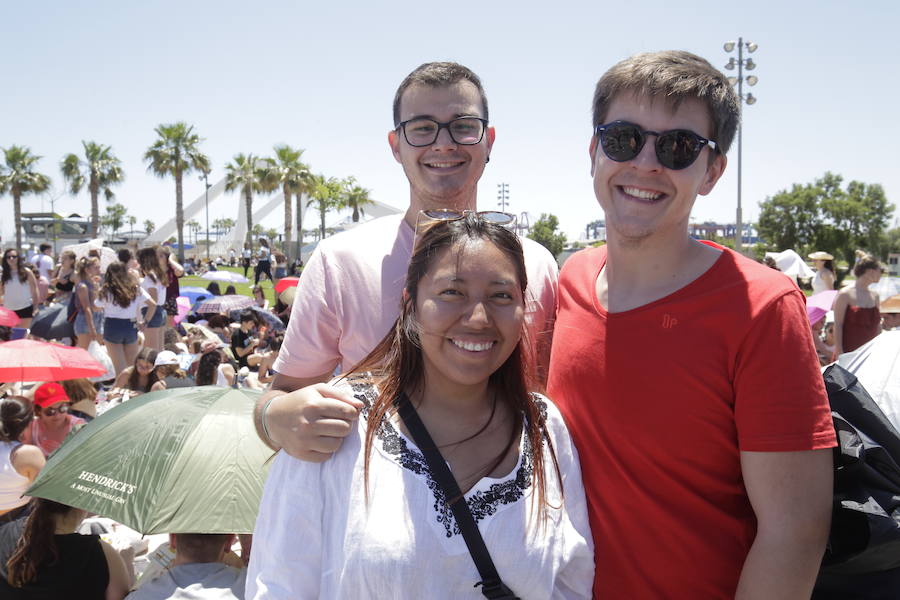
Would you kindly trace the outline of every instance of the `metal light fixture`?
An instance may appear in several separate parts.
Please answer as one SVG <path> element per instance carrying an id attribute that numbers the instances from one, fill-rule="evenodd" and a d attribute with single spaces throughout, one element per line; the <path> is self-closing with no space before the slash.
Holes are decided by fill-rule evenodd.
<path id="1" fill-rule="evenodd" d="M 497 183 L 498 193 L 498 201 L 497 205 L 501 208 L 502 211 L 506 212 L 506 206 L 509 201 L 509 183 Z"/>
<path id="2" fill-rule="evenodd" d="M 728 54 L 737 49 L 738 58 L 730 57 L 725 69 L 732 70 L 737 66 L 739 76 L 727 78 L 731 85 L 737 85 L 738 96 L 742 104 L 752 105 L 757 102 L 757 98 L 751 93 L 743 94 L 743 88 L 744 81 L 749 86 L 755 86 L 759 78 L 753 75 L 743 76 L 743 69 L 752 70 L 758 65 L 750 58 L 744 59 L 743 54 L 745 49 L 749 54 L 757 51 L 758 45 L 752 42 L 744 42 L 743 38 L 738 38 L 737 43 L 731 41 L 724 43 L 723 48 Z M 743 239 L 742 206 L 741 192 L 742 186 L 742 173 L 741 169 L 742 157 L 742 133 L 743 125 L 742 118 L 737 130 L 738 142 L 737 171 L 737 199 L 735 237 L 735 250 L 742 253 Z"/>

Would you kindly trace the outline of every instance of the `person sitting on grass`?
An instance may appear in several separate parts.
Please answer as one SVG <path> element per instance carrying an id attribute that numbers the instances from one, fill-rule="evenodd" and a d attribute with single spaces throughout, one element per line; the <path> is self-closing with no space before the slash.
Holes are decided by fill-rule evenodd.
<path id="1" fill-rule="evenodd" d="M 124 391 L 128 391 L 131 396 L 149 392 L 152 386 L 157 380 L 154 372 L 154 368 L 157 352 L 150 348 L 143 348 L 137 355 L 132 366 L 127 367 L 117 376 L 113 388 L 107 397 L 119 395 Z"/>
<path id="2" fill-rule="evenodd" d="M 7 523 L 0 528 L 0 598 L 11 600 L 41 598 L 74 598 L 120 600 L 127 594 L 132 582 L 123 558 L 108 544 L 95 535 L 83 535 L 75 532 L 86 515 L 86 511 L 37 497 L 33 502 L 29 517 Z"/>
<path id="3" fill-rule="evenodd" d="M 127 596 L 128 600 L 162 600 L 172 598 L 214 598 L 218 600 L 243 599 L 246 577 L 246 569 L 238 566 L 241 561 L 229 552 L 236 536 L 229 534 L 171 533 L 169 537 L 170 548 L 175 551 L 175 557 L 167 569 L 154 579 L 144 584 Z"/>
<path id="4" fill-rule="evenodd" d="M 23 432 L 22 441 L 26 443 L 37 445 L 47 457 L 58 448 L 73 429 L 85 425 L 85 420 L 70 414 L 71 401 L 61 384 L 54 382 L 43 383 L 34 393 L 35 418 L 32 422 L 30 427 Z"/>
<path id="5" fill-rule="evenodd" d="M 154 364 L 154 374 L 157 380 L 151 385 L 151 391 L 156 391 L 184 387 L 193 387 L 194 381 L 190 379 L 181 367 L 181 362 L 176 354 L 170 350 L 164 350 L 157 354 Z"/>
<path id="6" fill-rule="evenodd" d="M 19 438 L 29 427 L 34 417 L 33 405 L 26 397 L 12 396 L 0 400 L 0 460 L 4 466 L 0 470 L 0 523 L 10 522 L 27 514 L 29 498 L 24 494 L 45 464 L 44 455 L 38 447 L 22 443 Z"/>
<path id="7" fill-rule="evenodd" d="M 245 310 L 240 315 L 240 328 L 231 334 L 231 347 L 234 355 L 238 363 L 239 367 L 248 367 L 248 358 L 252 354 L 259 344 L 259 339 L 254 336 L 254 330 L 258 325 L 258 321 L 256 315 L 250 310 Z"/>

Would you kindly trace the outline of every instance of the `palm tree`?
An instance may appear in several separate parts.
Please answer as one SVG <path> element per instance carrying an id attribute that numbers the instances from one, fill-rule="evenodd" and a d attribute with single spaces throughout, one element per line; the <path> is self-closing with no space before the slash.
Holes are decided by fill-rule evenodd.
<path id="1" fill-rule="evenodd" d="M 22 225 L 21 206 L 21 196 L 30 193 L 34 194 L 44 192 L 50 187 L 51 181 L 49 177 L 34 170 L 35 163 L 42 158 L 31 153 L 28 147 L 14 145 L 4 149 L 5 165 L 0 171 L 0 195 L 8 193 L 12 196 L 14 205 L 14 221 L 16 241 L 16 248 L 20 249 L 22 245 L 21 236 Z"/>
<path id="2" fill-rule="evenodd" d="M 199 150 L 199 145 L 202 139 L 193 131 L 193 127 L 183 122 L 177 122 L 173 124 L 162 124 L 155 128 L 158 138 L 144 154 L 144 160 L 149 163 L 148 170 L 160 177 L 171 175 L 175 178 L 176 204 L 176 221 L 179 262 L 184 262 L 183 228 L 184 224 L 182 179 L 183 175 L 196 171 L 207 174 L 210 170 L 210 159 Z"/>
<path id="3" fill-rule="evenodd" d="M 197 234 L 200 229 L 200 223 L 195 220 L 191 220 L 185 224 L 188 228 L 194 235 L 194 244 L 197 245 Z"/>
<path id="4" fill-rule="evenodd" d="M 131 241 L 133 241 L 133 237 L 134 227 L 138 219 L 134 216 L 132 215 L 127 217 L 127 221 L 130 227 L 130 237 Z"/>
<path id="5" fill-rule="evenodd" d="M 370 205 L 374 205 L 374 201 L 369 196 L 370 190 L 357 185 L 354 177 L 350 176 L 345 181 L 346 197 L 345 201 L 346 207 L 353 209 L 352 220 L 354 223 L 358 222 L 361 214 L 365 215 L 363 207 Z"/>
<path id="6" fill-rule="evenodd" d="M 110 186 L 123 182 L 124 174 L 121 168 L 121 161 L 113 154 L 110 146 L 105 146 L 92 141 L 82 141 L 84 153 L 84 161 L 75 154 L 71 153 L 65 156 L 60 165 L 63 179 L 69 183 L 69 190 L 72 195 L 77 195 L 86 183 L 91 199 L 91 234 L 96 237 L 98 233 L 100 221 L 98 198 L 102 190 L 108 203 L 115 197 Z"/>
<path id="7" fill-rule="evenodd" d="M 244 196 L 247 221 L 247 234 L 246 241 L 252 242 L 252 232 L 253 228 L 252 213 L 253 192 L 262 193 L 268 193 L 272 191 L 277 183 L 274 179 L 268 163 L 251 154 L 245 155 L 241 153 L 234 156 L 233 162 L 226 165 L 226 192 L 240 189 Z"/>
<path id="8" fill-rule="evenodd" d="M 291 228 L 291 195 L 296 193 L 298 205 L 297 219 L 298 237 L 302 244 L 302 213 L 299 205 L 303 193 L 308 193 L 311 173 L 308 166 L 300 160 L 304 149 L 294 149 L 287 145 L 279 145 L 274 147 L 275 157 L 267 159 L 274 179 L 282 188 L 284 199 L 284 248 L 287 249 L 289 260 L 293 260 L 293 255 Z"/>
<path id="9" fill-rule="evenodd" d="M 143 225 L 145 229 L 145 232 L 148 234 L 152 233 L 153 230 L 155 230 L 155 224 L 152 220 L 148 219 L 143 220 Z"/>
<path id="10" fill-rule="evenodd" d="M 327 178 L 322 174 L 312 175 L 311 184 L 311 190 L 310 195 L 314 204 L 320 215 L 320 239 L 324 239 L 326 234 L 325 219 L 326 213 L 333 209 L 339 209 L 345 207 L 345 195 L 344 182 L 333 177 Z"/>

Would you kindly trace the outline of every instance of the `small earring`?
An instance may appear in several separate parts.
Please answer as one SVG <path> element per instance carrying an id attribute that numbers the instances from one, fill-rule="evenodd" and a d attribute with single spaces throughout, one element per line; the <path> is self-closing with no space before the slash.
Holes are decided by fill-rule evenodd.
<path id="1" fill-rule="evenodd" d="M 490 156 L 488 155 L 485 160 L 486 165 L 490 160 Z"/>

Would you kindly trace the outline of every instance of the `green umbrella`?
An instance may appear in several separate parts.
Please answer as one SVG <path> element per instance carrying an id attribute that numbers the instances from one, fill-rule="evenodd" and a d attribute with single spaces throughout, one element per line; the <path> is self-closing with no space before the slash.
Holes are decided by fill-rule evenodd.
<path id="1" fill-rule="evenodd" d="M 251 533 L 253 529 L 272 451 L 259 440 L 253 426 L 252 411 L 260 392 L 210 386 L 166 390 L 145 394 L 110 409 L 70 437 L 49 459 L 27 494 L 56 501 L 110 518 L 142 533 Z"/>

